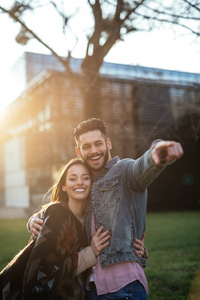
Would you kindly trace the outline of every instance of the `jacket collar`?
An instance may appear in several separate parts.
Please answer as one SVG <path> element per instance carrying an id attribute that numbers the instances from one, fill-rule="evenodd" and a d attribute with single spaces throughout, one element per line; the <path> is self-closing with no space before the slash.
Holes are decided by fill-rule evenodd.
<path id="1" fill-rule="evenodd" d="M 120 160 L 119 156 L 116 156 L 110 160 L 104 168 L 111 169 L 113 166 L 114 165 Z"/>
<path id="2" fill-rule="evenodd" d="M 94 180 L 95 181 L 103 178 L 106 174 L 113 166 L 114 165 L 120 160 L 119 156 L 116 156 L 110 160 L 105 166 L 105 167 L 100 170 L 98 174 Z"/>

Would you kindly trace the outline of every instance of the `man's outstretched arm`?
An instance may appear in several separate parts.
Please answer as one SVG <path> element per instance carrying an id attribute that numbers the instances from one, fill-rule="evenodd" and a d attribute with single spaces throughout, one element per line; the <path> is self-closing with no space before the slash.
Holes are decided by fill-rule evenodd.
<path id="1" fill-rule="evenodd" d="M 168 164 L 172 163 L 177 159 L 181 158 L 183 154 L 183 150 L 181 144 L 177 142 L 173 141 L 164 141 L 160 140 L 154 142 L 149 150 L 145 152 L 142 156 L 137 159 L 132 161 L 133 162 L 129 165 L 128 172 L 126 178 L 129 182 L 130 188 L 137 192 L 144 192 L 147 188 L 160 174 L 168 165 Z"/>

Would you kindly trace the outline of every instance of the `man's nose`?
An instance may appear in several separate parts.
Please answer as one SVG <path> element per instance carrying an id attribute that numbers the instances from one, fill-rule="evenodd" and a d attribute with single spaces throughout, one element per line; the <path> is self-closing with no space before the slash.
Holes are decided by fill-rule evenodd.
<path id="1" fill-rule="evenodd" d="M 92 153 L 96 153 L 97 151 L 96 147 L 94 146 L 96 145 L 92 145 L 90 151 Z"/>

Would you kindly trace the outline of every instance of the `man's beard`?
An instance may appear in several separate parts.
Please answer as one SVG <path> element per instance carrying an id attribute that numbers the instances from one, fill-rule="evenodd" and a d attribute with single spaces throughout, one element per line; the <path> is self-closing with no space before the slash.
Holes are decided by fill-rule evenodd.
<path id="1" fill-rule="evenodd" d="M 88 168 L 92 171 L 99 171 L 103 169 L 107 163 L 108 159 L 108 148 L 106 144 L 106 151 L 102 165 L 96 168 L 97 167 L 92 167 L 88 162 L 86 158 L 85 160 L 81 154 L 81 156 L 84 162 Z"/>

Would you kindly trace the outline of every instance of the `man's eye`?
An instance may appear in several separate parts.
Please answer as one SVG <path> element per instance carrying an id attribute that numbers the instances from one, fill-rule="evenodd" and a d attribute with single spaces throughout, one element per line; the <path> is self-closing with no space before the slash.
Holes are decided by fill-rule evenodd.
<path id="1" fill-rule="evenodd" d="M 81 149 L 86 150 L 90 149 L 89 148 L 89 146 L 85 146 Z"/>

